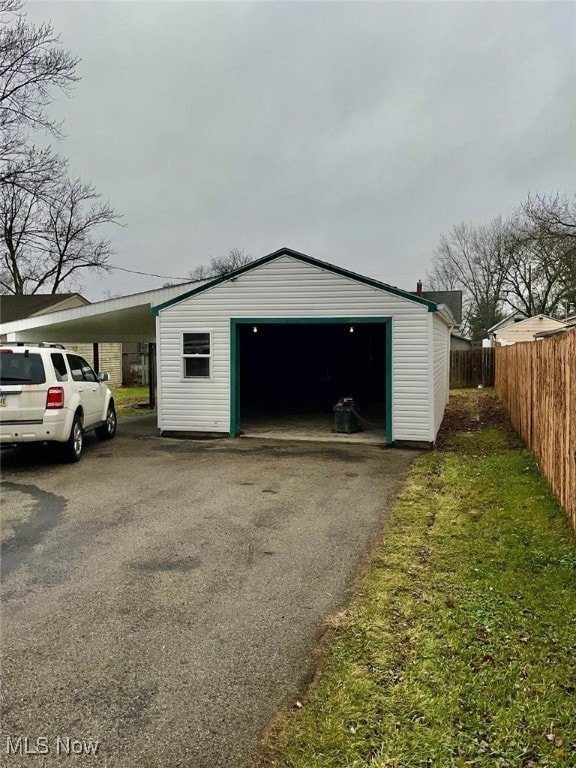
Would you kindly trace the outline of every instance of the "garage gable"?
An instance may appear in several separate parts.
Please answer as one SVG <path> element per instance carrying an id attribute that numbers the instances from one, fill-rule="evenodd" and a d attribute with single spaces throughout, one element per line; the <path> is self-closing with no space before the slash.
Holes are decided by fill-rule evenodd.
<path id="1" fill-rule="evenodd" d="M 195 296 L 216 288 L 224 283 L 235 282 L 241 276 L 252 273 L 270 263 L 287 257 L 293 260 L 315 267 L 319 276 L 323 273 L 331 273 L 345 278 L 350 281 L 368 286 L 396 297 L 404 298 L 414 304 L 424 305 L 430 313 L 438 310 L 438 305 L 434 302 L 387 284 L 311 257 L 288 248 L 283 248 L 223 276 L 214 279 L 199 287 L 186 292 L 152 308 L 152 314 L 156 316 L 165 309 Z M 308 273 L 313 280 L 314 271 Z"/>

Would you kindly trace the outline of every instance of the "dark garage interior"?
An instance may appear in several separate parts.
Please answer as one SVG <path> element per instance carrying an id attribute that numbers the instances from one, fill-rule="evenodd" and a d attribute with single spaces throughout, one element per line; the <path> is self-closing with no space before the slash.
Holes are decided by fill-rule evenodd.
<path id="1" fill-rule="evenodd" d="M 365 419 L 361 432 L 381 440 L 384 428 L 386 387 L 386 328 L 384 323 L 321 323 L 262 323 L 239 325 L 238 330 L 240 385 L 240 426 L 243 433 L 293 430 L 314 435 L 331 435 L 334 425 L 334 407 L 341 397 L 353 397 L 356 412 Z"/>

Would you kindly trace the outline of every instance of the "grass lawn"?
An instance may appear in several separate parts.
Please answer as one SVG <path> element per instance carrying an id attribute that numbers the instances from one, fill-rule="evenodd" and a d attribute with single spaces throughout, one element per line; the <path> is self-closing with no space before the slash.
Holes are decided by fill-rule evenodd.
<path id="1" fill-rule="evenodd" d="M 128 416 L 139 415 L 153 412 L 156 410 L 149 407 L 149 390 L 147 386 L 145 387 L 121 387 L 114 390 L 113 395 L 118 415 L 121 418 Z"/>
<path id="2" fill-rule="evenodd" d="M 401 768 L 469 766 L 532 768 L 537 766 L 576 767 L 576 547 L 573 533 L 538 470 L 534 457 L 520 443 L 491 392 L 462 391 L 452 396 L 437 450 L 417 458 L 404 490 L 390 514 L 383 533 L 383 542 L 374 554 L 354 604 L 333 619 L 325 635 L 319 673 L 301 703 L 279 715 L 266 734 L 262 765 L 289 768 Z"/>

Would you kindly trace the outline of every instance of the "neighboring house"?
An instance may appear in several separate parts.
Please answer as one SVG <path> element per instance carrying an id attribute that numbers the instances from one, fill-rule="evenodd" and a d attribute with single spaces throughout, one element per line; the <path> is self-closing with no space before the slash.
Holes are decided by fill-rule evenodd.
<path id="1" fill-rule="evenodd" d="M 458 328 L 462 323 L 462 319 L 463 295 L 461 290 L 429 291 L 424 291 L 422 282 L 418 281 L 414 295 L 424 298 L 438 304 L 446 305 L 450 310 L 455 321 L 455 324 Z"/>
<path id="2" fill-rule="evenodd" d="M 464 350 L 472 348 L 472 342 L 458 333 L 462 323 L 463 305 L 463 295 L 461 290 L 429 291 L 423 290 L 423 285 L 420 279 L 417 283 L 416 290 L 413 295 L 418 296 L 433 302 L 439 305 L 446 305 L 450 310 L 455 322 L 455 326 L 451 332 L 450 345 L 450 350 Z"/>
<path id="3" fill-rule="evenodd" d="M 21 295 L 0 295 L 0 320 L 2 324 L 51 312 L 60 311 L 86 305 L 91 303 L 78 293 L 68 293 L 64 294 L 43 294 Z"/>
<path id="4" fill-rule="evenodd" d="M 565 322 L 554 319 L 542 314 L 531 317 L 525 317 L 509 316 L 513 318 L 510 322 L 505 323 L 508 317 L 488 330 L 493 345 L 508 345 L 524 341 L 534 341 L 541 332 L 561 329 L 567 326 Z"/>
<path id="5" fill-rule="evenodd" d="M 564 325 L 562 327 L 545 330 L 535 333 L 535 339 L 544 338 L 568 331 L 576 328 L 576 315 L 568 317 L 563 320 Z"/>
<path id="6" fill-rule="evenodd" d="M 68 310 L 89 305 L 89 301 L 78 293 L 59 294 L 5 295 L 0 296 L 0 340 L 5 340 L 5 334 L 1 333 L 5 324 L 20 320 Z M 110 382 L 112 386 L 120 386 L 122 382 L 122 345 L 117 343 L 100 343 L 98 347 L 98 369 L 110 373 Z M 72 341 L 59 342 L 84 357 L 94 367 L 94 344 L 90 343 L 79 344 Z M 44 341 L 51 341 L 49 333 Z"/>
<path id="7" fill-rule="evenodd" d="M 91 342 L 116 341 L 144 343 L 156 355 L 158 402 L 158 427 L 162 433 L 201 433 L 240 434 L 251 408 L 274 407 L 282 419 L 314 407 L 321 418 L 333 419 L 332 408 L 341 397 L 353 397 L 362 410 L 367 403 L 383 417 L 374 422 L 382 426 L 382 442 L 398 445 L 435 443 L 449 394 L 450 333 L 456 322 L 448 306 L 284 248 L 220 278 L 195 284 L 170 286 L 6 324 L 9 339 Z M 154 354 L 149 359 L 154 372 Z"/>
<path id="8" fill-rule="evenodd" d="M 450 339 L 450 347 L 451 351 L 458 350 L 458 351 L 472 349 L 472 344 L 471 340 L 452 332 Z"/>
<path id="9" fill-rule="evenodd" d="M 499 331 L 513 325 L 526 319 L 527 316 L 523 313 L 519 311 L 516 311 L 503 318 L 497 323 L 487 330 L 488 337 L 482 340 L 482 347 L 491 347 L 495 346 L 495 334 Z"/>

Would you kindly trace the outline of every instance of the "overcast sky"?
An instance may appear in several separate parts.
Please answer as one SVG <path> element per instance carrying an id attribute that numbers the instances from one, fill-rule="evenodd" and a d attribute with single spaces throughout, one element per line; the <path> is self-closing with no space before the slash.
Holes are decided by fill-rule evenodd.
<path id="1" fill-rule="evenodd" d="M 65 47 L 82 59 L 72 98 L 58 98 L 51 112 L 64 120 L 67 137 L 58 148 L 70 160 L 72 173 L 92 182 L 123 216 L 125 227 L 111 229 L 117 266 L 178 277 L 235 247 L 257 258 L 285 246 L 413 291 L 417 278 L 424 277 L 441 233 L 463 220 L 478 223 L 512 213 L 528 192 L 574 191 L 576 144 L 576 5 L 572 2 L 376 2 L 44 2 L 24 5 L 31 21 L 51 20 Z M 83 292 L 91 300 L 158 287 L 166 280 L 118 272 L 85 279 Z"/>

